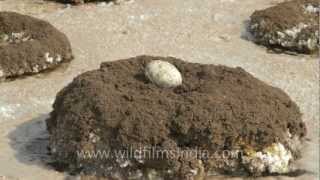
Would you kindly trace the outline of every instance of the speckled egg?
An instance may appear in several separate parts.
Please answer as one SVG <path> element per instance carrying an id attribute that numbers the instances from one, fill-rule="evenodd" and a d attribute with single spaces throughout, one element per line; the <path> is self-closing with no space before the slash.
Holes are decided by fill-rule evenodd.
<path id="1" fill-rule="evenodd" d="M 145 72 L 146 77 L 153 83 L 160 87 L 165 88 L 175 87 L 181 85 L 182 83 L 182 76 L 178 69 L 172 64 L 168 62 L 159 60 L 155 60 L 150 62 L 146 65 Z"/>

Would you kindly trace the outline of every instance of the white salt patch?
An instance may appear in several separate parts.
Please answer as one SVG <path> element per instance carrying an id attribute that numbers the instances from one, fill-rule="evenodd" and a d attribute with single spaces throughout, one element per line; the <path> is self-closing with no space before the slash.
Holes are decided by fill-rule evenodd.
<path id="1" fill-rule="evenodd" d="M 305 11 L 309 13 L 315 13 L 319 12 L 320 7 L 318 7 L 314 6 L 310 4 L 306 6 L 305 7 Z"/>
<path id="2" fill-rule="evenodd" d="M 61 55 L 58 54 L 56 58 L 57 63 L 58 62 L 61 62 L 62 60 L 62 59 Z"/>
<path id="3" fill-rule="evenodd" d="M 142 179 L 143 178 L 143 174 L 141 170 L 137 170 L 137 171 L 132 173 L 128 176 L 131 176 L 128 178 L 133 179 Z"/>
<path id="4" fill-rule="evenodd" d="M 21 39 L 23 40 L 21 41 L 25 42 L 29 40 L 32 40 L 30 36 L 28 36 Z"/>
<path id="5" fill-rule="evenodd" d="M 19 104 L 12 105 L 0 104 L 0 121 L 2 120 L 9 119 L 13 119 L 15 116 L 16 112 L 21 105 Z"/>
<path id="6" fill-rule="evenodd" d="M 122 163 L 120 165 L 121 168 L 124 168 L 130 165 L 131 162 L 128 160 L 127 160 Z"/>
<path id="7" fill-rule="evenodd" d="M 283 38 L 281 39 L 285 38 L 285 34 L 279 31 L 276 33 L 281 37 L 279 38 Z"/>
<path id="8" fill-rule="evenodd" d="M 145 20 L 147 18 L 146 15 L 140 15 L 140 19 L 143 20 Z"/>
<path id="9" fill-rule="evenodd" d="M 7 42 L 9 40 L 9 36 L 6 34 L 0 34 L 0 41 L 3 42 Z"/>
<path id="10" fill-rule="evenodd" d="M 289 164 L 293 157 L 290 151 L 286 150 L 286 148 L 280 143 L 276 143 L 272 145 L 272 146 L 265 149 L 261 152 L 258 152 L 253 155 L 249 157 L 245 157 L 246 159 L 244 160 L 245 162 L 249 160 L 249 169 L 255 171 L 257 170 L 261 172 L 267 171 L 270 173 L 287 173 L 289 170 Z"/>
<path id="11" fill-rule="evenodd" d="M 54 58 L 52 56 L 51 58 L 49 52 L 48 52 L 46 53 L 45 54 L 45 58 L 46 62 L 51 63 L 53 63 Z"/>
<path id="12" fill-rule="evenodd" d="M 194 12 L 194 8 L 189 8 L 188 7 L 187 12 Z"/>
<path id="13" fill-rule="evenodd" d="M 266 161 L 266 165 L 268 166 L 269 172 L 274 173 L 284 173 L 288 172 L 289 168 L 288 169 L 289 163 L 289 162 L 292 158 L 291 152 L 286 150 L 284 146 L 280 143 L 277 143 L 274 147 L 275 152 L 268 152 L 267 150 L 267 154 L 263 156 L 262 155 L 262 159 Z"/>
<path id="14" fill-rule="evenodd" d="M 132 23 L 142 23 L 140 22 L 145 21 L 149 19 L 154 15 L 151 14 L 140 14 L 142 15 L 138 15 L 134 16 L 136 15 L 131 15 L 127 17 L 129 22 Z"/>
<path id="15" fill-rule="evenodd" d="M 131 16 L 128 16 L 128 19 L 133 20 L 137 18 L 133 15 L 129 15 Z"/>
<path id="16" fill-rule="evenodd" d="M 302 30 L 303 29 L 309 26 L 305 25 L 307 24 L 300 23 L 299 25 L 294 27 L 290 29 L 285 30 L 285 33 L 290 36 L 294 38 L 298 37 L 297 36 Z"/>
<path id="17" fill-rule="evenodd" d="M 199 172 L 195 169 L 191 169 L 190 171 L 193 175 L 197 175 L 198 173 Z"/>
<path id="18" fill-rule="evenodd" d="M 142 164 L 144 163 L 144 160 L 140 159 L 137 159 L 138 162 Z"/>
<path id="19" fill-rule="evenodd" d="M 17 33 L 13 33 L 11 34 L 13 38 L 18 39 L 22 39 L 24 35 L 24 32 L 21 32 Z"/>
<path id="20" fill-rule="evenodd" d="M 130 4 L 135 2 L 135 0 L 129 0 L 125 2 L 128 4 Z"/>
<path id="21" fill-rule="evenodd" d="M 254 24 L 250 26 L 251 29 L 255 29 L 260 26 L 259 25 L 258 23 L 257 23 Z M 262 22 L 263 22 L 263 21 L 262 20 Z"/>
<path id="22" fill-rule="evenodd" d="M 96 5 L 99 7 L 103 7 L 107 6 L 107 3 L 105 2 L 100 2 Z"/>
<path id="23" fill-rule="evenodd" d="M 315 49 L 315 48 L 317 45 L 317 40 L 309 39 L 308 39 L 307 43 L 307 47 L 310 49 Z"/>
<path id="24" fill-rule="evenodd" d="M 39 65 L 36 64 L 33 68 L 32 66 L 32 70 L 34 73 L 38 73 L 39 71 Z"/>
<path id="25" fill-rule="evenodd" d="M 96 134 L 92 133 L 89 134 L 89 139 L 94 143 L 98 142 L 100 139 Z"/>

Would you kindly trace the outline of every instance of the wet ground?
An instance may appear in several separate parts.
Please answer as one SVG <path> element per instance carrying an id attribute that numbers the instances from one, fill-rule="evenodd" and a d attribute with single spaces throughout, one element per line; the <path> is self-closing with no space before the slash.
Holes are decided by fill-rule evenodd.
<path id="1" fill-rule="evenodd" d="M 5 179 L 42 180 L 60 180 L 68 178 L 66 174 L 56 171 L 45 165 L 50 159 L 46 154 L 47 134 L 44 121 L 50 111 L 57 92 L 71 81 L 76 75 L 89 70 L 98 68 L 99 64 L 104 61 L 110 61 L 144 54 L 162 56 L 174 56 L 192 62 L 219 64 L 235 67 L 240 66 L 260 79 L 287 92 L 297 103 L 303 113 L 303 118 L 308 127 L 308 141 L 304 148 L 304 157 L 295 164 L 295 168 L 306 170 L 306 174 L 295 177 L 284 176 L 266 177 L 260 179 L 295 179 L 308 180 L 318 179 L 319 156 L 319 60 L 314 56 L 279 54 L 271 53 L 263 47 L 255 45 L 250 40 L 250 36 L 245 30 L 245 25 L 251 13 L 256 9 L 262 9 L 281 1 L 275 0 L 207 0 L 198 1 L 192 0 L 139 0 L 123 2 L 119 5 L 109 4 L 91 4 L 74 7 L 40 0 L 0 0 L 0 11 L 14 11 L 40 18 L 49 21 L 68 36 L 72 44 L 75 58 L 70 64 L 50 73 L 25 78 L 0 84 L 0 180 Z M 215 176 L 210 179 L 230 179 L 230 177 Z M 231 179 L 244 179 L 239 176 Z"/>

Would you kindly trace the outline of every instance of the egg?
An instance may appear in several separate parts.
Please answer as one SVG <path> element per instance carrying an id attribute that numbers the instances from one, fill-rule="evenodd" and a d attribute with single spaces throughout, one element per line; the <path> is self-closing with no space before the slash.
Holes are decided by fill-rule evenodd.
<path id="1" fill-rule="evenodd" d="M 167 88 L 174 87 L 178 86 L 182 84 L 182 76 L 178 69 L 172 64 L 168 62 L 160 60 L 153 60 L 146 65 L 145 70 L 145 76 L 153 83 L 162 88 Z"/>

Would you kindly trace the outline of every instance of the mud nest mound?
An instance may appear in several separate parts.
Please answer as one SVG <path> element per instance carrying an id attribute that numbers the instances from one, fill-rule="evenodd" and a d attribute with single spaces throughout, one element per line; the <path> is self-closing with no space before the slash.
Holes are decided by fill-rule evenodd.
<path id="1" fill-rule="evenodd" d="M 15 78 L 20 76 L 34 74 L 41 72 L 45 70 L 52 69 L 56 67 L 63 62 L 71 61 L 72 57 L 72 52 L 70 44 L 66 36 L 50 24 L 47 22 L 32 17 L 11 12 L 0 12 L 0 80 L 11 78 Z"/>
<path id="2" fill-rule="evenodd" d="M 275 48 L 309 54 L 318 52 L 319 46 L 319 0 L 293 0 L 281 3 L 273 7 L 268 8 L 264 10 L 255 11 L 251 17 L 250 25 L 249 26 L 249 30 L 253 35 L 257 43 L 273 48 Z"/>
<path id="3" fill-rule="evenodd" d="M 248 173 L 252 175 L 260 175 L 266 173 L 277 173 L 288 172 L 288 165 L 295 159 L 299 157 L 299 151 L 296 145 L 302 140 L 306 133 L 305 125 L 302 121 L 298 106 L 282 90 L 270 86 L 259 80 L 240 68 L 190 63 L 171 57 L 138 56 L 130 59 L 102 63 L 100 69 L 87 72 L 77 77 L 57 95 L 50 118 L 46 121 L 50 137 L 50 147 L 53 157 L 57 160 L 58 164 L 73 172 L 98 175 L 115 179 L 125 179 L 129 177 L 140 179 L 143 175 L 149 178 L 161 176 L 167 179 L 202 179 L 207 172 L 238 173 Z M 183 85 L 173 88 L 160 88 L 147 80 L 144 74 L 145 65 L 152 60 L 161 60 L 169 62 L 176 66 L 183 76 Z M 196 151 L 197 154 L 187 155 L 183 154 Z M 224 156 L 220 152 L 229 152 L 228 156 Z M 118 151 L 125 152 L 123 156 L 119 156 Z M 235 151 L 243 154 L 232 156 Z M 95 157 L 91 156 L 93 152 L 99 154 Z"/>

